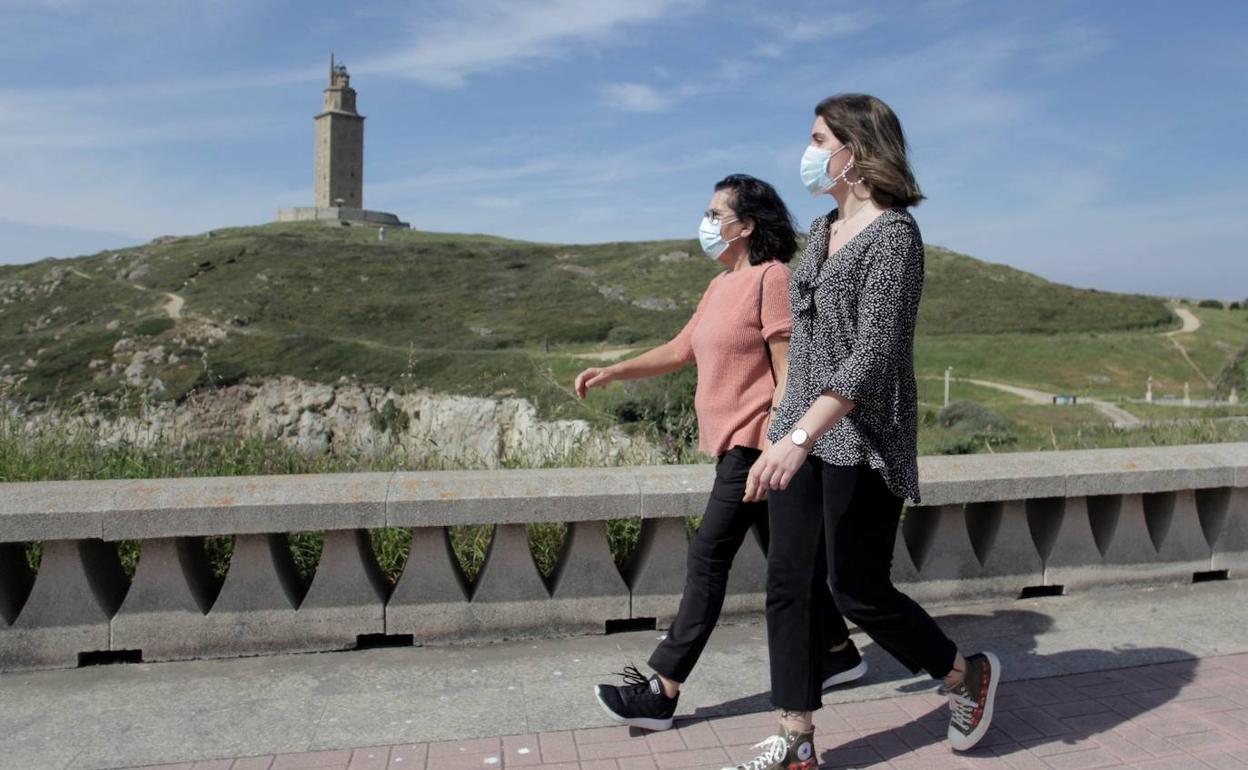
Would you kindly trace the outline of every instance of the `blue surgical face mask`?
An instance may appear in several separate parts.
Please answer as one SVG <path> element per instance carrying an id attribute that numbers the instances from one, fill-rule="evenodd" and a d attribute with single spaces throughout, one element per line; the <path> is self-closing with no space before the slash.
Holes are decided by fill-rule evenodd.
<path id="1" fill-rule="evenodd" d="M 828 165 L 832 157 L 846 149 L 848 145 L 842 145 L 839 149 L 832 151 L 819 148 L 809 144 L 802 156 L 800 167 L 800 175 L 803 183 L 813 196 L 828 192 L 836 186 L 838 180 L 842 179 L 852 166 L 852 161 L 846 164 L 845 168 L 834 177 L 828 175 Z"/>
<path id="2" fill-rule="evenodd" d="M 722 236 L 722 225 L 726 221 L 730 222 L 736 219 L 713 221 L 704 215 L 699 228 L 699 238 L 702 248 L 708 257 L 714 260 L 724 253 L 731 243 L 738 239 L 742 236 L 726 240 Z"/>

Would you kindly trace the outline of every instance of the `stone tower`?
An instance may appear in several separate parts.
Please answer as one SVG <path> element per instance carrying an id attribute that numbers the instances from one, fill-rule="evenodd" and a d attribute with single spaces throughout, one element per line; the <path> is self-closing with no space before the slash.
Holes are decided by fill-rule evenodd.
<path id="1" fill-rule="evenodd" d="M 363 134 L 364 118 L 356 110 L 356 91 L 350 87 L 350 79 L 345 65 L 336 62 L 331 53 L 328 87 L 324 89 L 323 111 L 315 116 L 314 187 L 314 205 L 310 207 L 281 208 L 278 212 L 277 222 L 299 222 L 314 221 L 333 226 L 363 226 L 409 228 L 409 224 L 402 221 L 393 213 L 363 209 Z"/>
<path id="2" fill-rule="evenodd" d="M 344 64 L 336 63 L 331 53 L 329 71 L 329 85 L 324 91 L 323 111 L 315 116 L 315 153 L 314 206 L 319 207 L 340 207 L 363 209 L 363 131 L 365 118 L 356 112 L 356 91 L 350 87 L 350 77 Z"/>

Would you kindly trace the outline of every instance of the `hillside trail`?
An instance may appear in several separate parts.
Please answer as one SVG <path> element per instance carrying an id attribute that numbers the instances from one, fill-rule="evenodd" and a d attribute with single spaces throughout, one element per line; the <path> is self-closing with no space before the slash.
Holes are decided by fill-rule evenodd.
<path id="1" fill-rule="evenodd" d="M 1030 404 L 1052 404 L 1056 394 L 1039 390 L 979 379 L 958 378 L 954 381 L 962 382 L 1006 392 L 1020 397 Z M 1092 406 L 1100 413 L 1110 420 L 1114 427 L 1125 428 L 1136 427 L 1144 423 L 1140 418 L 1113 403 L 1098 399 L 1084 398 L 1083 402 Z"/>
<path id="2" fill-rule="evenodd" d="M 1191 333 L 1201 328 L 1202 323 L 1198 317 L 1187 308 L 1176 307 L 1172 310 L 1179 316 L 1182 321 L 1181 329 L 1165 332 L 1165 335 L 1172 336 L 1183 333 Z"/>
<path id="3" fill-rule="evenodd" d="M 185 303 L 184 298 L 172 292 L 165 292 L 166 301 L 160 307 L 170 319 L 177 320 L 182 318 L 181 311 Z M 96 281 L 94 277 L 74 267 L 70 267 L 69 272 L 88 281 Z M 130 286 L 144 293 L 149 293 L 158 291 L 134 282 L 129 282 Z"/>
<path id="4" fill-rule="evenodd" d="M 1183 326 L 1168 332 L 1162 332 L 1162 336 L 1167 338 L 1178 349 L 1178 353 L 1193 371 L 1197 373 L 1209 387 L 1213 388 L 1213 381 L 1206 376 L 1187 353 L 1187 349 L 1178 338 L 1179 334 L 1190 334 L 1201 327 L 1201 319 L 1197 318 L 1195 313 L 1184 307 L 1171 307 L 1172 311 L 1183 321 Z"/>
<path id="5" fill-rule="evenodd" d="M 1187 308 L 1179 307 L 1171 307 L 1172 311 L 1182 319 L 1181 329 L 1168 331 L 1163 333 L 1171 342 L 1189 365 L 1210 388 L 1214 387 L 1213 382 L 1190 357 L 1185 347 L 1178 339 L 1178 335 L 1194 332 L 1201 328 L 1202 323 L 1198 317 Z"/>
<path id="6" fill-rule="evenodd" d="M 160 306 L 164 310 L 170 319 L 177 320 L 181 319 L 182 315 L 181 311 L 185 303 L 184 298 L 174 293 L 166 293 L 167 300 Z"/>

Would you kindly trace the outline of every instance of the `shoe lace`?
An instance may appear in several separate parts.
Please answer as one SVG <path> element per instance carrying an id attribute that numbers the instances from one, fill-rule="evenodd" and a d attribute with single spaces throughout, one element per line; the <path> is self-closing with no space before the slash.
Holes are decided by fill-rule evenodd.
<path id="1" fill-rule="evenodd" d="M 789 747 L 786 738 L 780 735 L 774 735 L 757 744 L 753 748 L 762 749 L 760 755 L 745 763 L 736 766 L 731 770 L 765 770 L 784 760 Z"/>
<path id="2" fill-rule="evenodd" d="M 622 677 L 627 688 L 637 690 L 644 690 L 648 692 L 650 689 L 649 679 L 642 674 L 634 665 L 626 665 L 623 671 L 617 673 L 618 676 Z"/>
<path id="3" fill-rule="evenodd" d="M 972 724 L 974 713 L 979 704 L 977 700 L 972 697 L 963 683 L 945 691 L 948 696 L 952 723 L 963 732 L 967 732 Z"/>

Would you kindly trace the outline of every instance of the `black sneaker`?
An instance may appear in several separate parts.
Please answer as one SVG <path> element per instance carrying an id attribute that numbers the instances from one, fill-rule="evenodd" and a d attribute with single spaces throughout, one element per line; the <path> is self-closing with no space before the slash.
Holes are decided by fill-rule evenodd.
<path id="1" fill-rule="evenodd" d="M 597 685 L 595 689 L 597 700 L 605 711 L 616 721 L 630 726 L 653 731 L 667 730 L 671 727 L 679 696 L 669 698 L 665 694 L 658 676 L 654 675 L 647 679 L 633 666 L 628 666 L 619 675 L 623 677 L 625 684 L 620 686 L 605 684 Z"/>
<path id="2" fill-rule="evenodd" d="M 853 641 L 850 639 L 846 647 L 836 652 L 826 652 L 820 664 L 821 668 L 822 689 L 826 689 L 860 679 L 867 673 L 868 664 L 861 656 Z"/>
<path id="3" fill-rule="evenodd" d="M 975 746 L 988 730 L 993 716 L 996 689 L 999 683 L 1001 670 L 998 658 L 992 652 L 983 652 L 966 658 L 966 671 L 962 682 L 951 688 L 941 688 L 941 692 L 949 696 L 950 720 L 947 736 L 952 748 L 959 751 L 965 751 Z"/>

